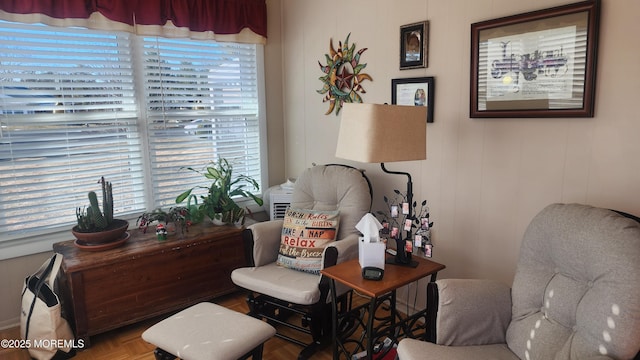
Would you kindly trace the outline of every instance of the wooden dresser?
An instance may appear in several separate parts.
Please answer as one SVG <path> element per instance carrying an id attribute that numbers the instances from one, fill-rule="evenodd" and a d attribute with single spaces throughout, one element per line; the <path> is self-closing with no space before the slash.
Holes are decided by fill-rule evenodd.
<path id="1" fill-rule="evenodd" d="M 158 241 L 152 227 L 144 234 L 137 228 L 129 229 L 130 238 L 123 246 L 99 252 L 81 250 L 76 247 L 73 240 L 53 244 L 53 251 L 65 255 L 59 278 L 61 302 L 75 329 L 76 338 L 85 340 L 85 344 L 89 344 L 89 336 L 179 309 L 235 291 L 235 287 L 230 278 L 231 271 L 246 264 L 241 232 L 242 228 L 227 226 L 216 226 L 207 222 L 192 227 L 181 240 L 174 234 L 165 241 Z"/>

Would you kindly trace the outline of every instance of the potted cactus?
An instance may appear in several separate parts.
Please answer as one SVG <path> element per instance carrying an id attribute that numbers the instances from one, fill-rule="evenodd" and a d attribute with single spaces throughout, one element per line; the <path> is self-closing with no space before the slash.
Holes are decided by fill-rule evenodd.
<path id="1" fill-rule="evenodd" d="M 102 211 L 100 207 L 97 194 L 92 190 L 88 194 L 90 205 L 87 207 L 80 207 L 76 208 L 77 225 L 72 228 L 73 235 L 79 240 L 87 244 L 102 244 L 112 242 L 120 239 L 124 236 L 129 224 L 127 220 L 113 219 L 113 207 L 112 184 L 101 177 L 100 182 L 102 186 Z"/>

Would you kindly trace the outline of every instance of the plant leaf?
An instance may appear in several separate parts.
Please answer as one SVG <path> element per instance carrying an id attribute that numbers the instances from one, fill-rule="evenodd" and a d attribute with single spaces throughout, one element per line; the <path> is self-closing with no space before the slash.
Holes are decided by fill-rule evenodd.
<path id="1" fill-rule="evenodd" d="M 263 199 L 256 196 L 250 193 L 247 194 L 260 206 L 264 205 L 263 204 Z"/>
<path id="2" fill-rule="evenodd" d="M 191 193 L 193 189 L 193 188 L 186 191 L 179 195 L 178 196 L 175 201 L 177 202 L 175 203 L 180 203 L 184 201 Z"/>

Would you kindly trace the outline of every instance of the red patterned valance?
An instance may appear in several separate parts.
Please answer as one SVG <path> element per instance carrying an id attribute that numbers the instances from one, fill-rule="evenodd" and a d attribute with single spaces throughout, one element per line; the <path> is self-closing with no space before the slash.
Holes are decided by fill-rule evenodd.
<path id="1" fill-rule="evenodd" d="M 170 37 L 188 37 L 200 39 L 214 39 L 220 41 L 232 41 L 258 43 L 266 42 L 267 17 L 265 0 L 1 0 L 0 5 L 0 19 L 24 22 L 39 22 L 51 25 L 66 26 L 84 26 L 88 28 L 122 30 L 144 35 L 156 35 Z"/>

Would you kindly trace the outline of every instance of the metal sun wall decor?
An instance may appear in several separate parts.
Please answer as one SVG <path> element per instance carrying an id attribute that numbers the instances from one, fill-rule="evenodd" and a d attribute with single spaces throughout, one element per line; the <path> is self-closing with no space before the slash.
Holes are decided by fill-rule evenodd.
<path id="1" fill-rule="evenodd" d="M 345 102 L 351 102 L 362 103 L 362 99 L 359 93 L 367 93 L 361 84 L 365 80 L 372 80 L 371 76 L 361 71 L 368 65 L 366 64 L 360 64 L 360 58 L 362 54 L 367 48 L 360 49 L 356 52 L 355 44 L 349 46 L 349 40 L 350 34 L 348 34 L 344 42 L 340 42 L 337 49 L 334 48 L 332 39 L 330 39 L 329 54 L 324 54 L 327 64 L 325 65 L 318 61 L 320 68 L 325 75 L 319 78 L 324 84 L 322 89 L 316 91 L 321 94 L 326 94 L 323 99 L 323 103 L 329 101 L 329 108 L 325 114 L 325 116 L 335 111 L 336 117 Z"/>

